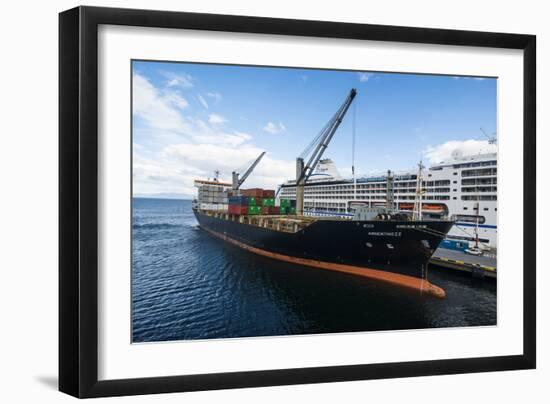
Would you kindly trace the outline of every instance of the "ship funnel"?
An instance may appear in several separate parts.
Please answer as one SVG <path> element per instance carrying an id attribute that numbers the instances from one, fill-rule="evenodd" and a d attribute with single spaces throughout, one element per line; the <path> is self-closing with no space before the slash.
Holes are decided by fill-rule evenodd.
<path id="1" fill-rule="evenodd" d="M 343 179 L 334 163 L 330 158 L 326 158 L 319 161 L 319 163 L 316 169 L 315 174 L 328 177 L 335 179 Z"/>

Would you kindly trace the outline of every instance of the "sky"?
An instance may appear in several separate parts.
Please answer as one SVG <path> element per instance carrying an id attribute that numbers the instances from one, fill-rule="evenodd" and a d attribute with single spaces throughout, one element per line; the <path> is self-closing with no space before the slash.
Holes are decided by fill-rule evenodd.
<path id="1" fill-rule="evenodd" d="M 132 61 L 133 191 L 136 196 L 167 196 L 189 198 L 196 194 L 192 180 L 213 178 L 215 169 L 220 171 L 220 180 L 230 181 L 232 171 L 243 172 L 263 150 L 268 152 L 243 186 L 275 189 L 278 184 L 295 177 L 295 160 L 331 118 L 353 88 L 357 89 L 357 96 L 323 156 L 332 159 L 343 176 L 351 176 L 353 127 L 355 121 L 355 171 L 358 176 L 382 172 L 390 169 L 396 171 L 414 168 L 421 159 L 428 165 L 449 159 L 456 150 L 464 155 L 497 150 L 496 146 L 489 144 L 480 127 L 490 136 L 496 133 L 496 103 L 497 79 L 489 78 L 288 68 L 140 61 Z"/>

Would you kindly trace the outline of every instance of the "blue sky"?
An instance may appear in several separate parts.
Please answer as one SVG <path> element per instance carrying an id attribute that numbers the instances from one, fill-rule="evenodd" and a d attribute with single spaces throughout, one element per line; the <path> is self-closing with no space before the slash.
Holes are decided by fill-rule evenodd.
<path id="1" fill-rule="evenodd" d="M 139 194 L 170 193 L 192 195 L 192 178 L 212 176 L 215 169 L 220 169 L 222 179 L 229 179 L 231 171 L 245 165 L 263 150 L 269 152 L 246 185 L 271 187 L 293 176 L 295 159 L 330 119 L 352 88 L 357 88 L 358 95 L 325 154 L 332 159 L 344 176 L 351 172 L 352 121 L 355 114 L 356 130 L 356 174 L 367 174 L 388 169 L 397 170 L 411 168 L 422 158 L 429 164 L 447 158 L 453 150 L 459 149 L 465 154 L 490 150 L 480 126 L 490 134 L 496 132 L 496 79 L 427 75 L 237 66 L 133 61 L 133 109 L 134 193 Z"/>

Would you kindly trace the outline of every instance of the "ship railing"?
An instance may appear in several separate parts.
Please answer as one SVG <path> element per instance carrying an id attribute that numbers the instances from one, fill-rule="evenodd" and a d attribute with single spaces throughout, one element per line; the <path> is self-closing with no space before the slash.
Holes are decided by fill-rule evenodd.
<path id="1" fill-rule="evenodd" d="M 288 233 L 295 233 L 304 229 L 316 220 L 315 218 L 302 216 L 294 218 L 292 217 L 276 215 L 235 215 L 220 211 L 205 211 L 204 213 L 210 216 L 226 220 L 235 221 L 240 223 Z"/>

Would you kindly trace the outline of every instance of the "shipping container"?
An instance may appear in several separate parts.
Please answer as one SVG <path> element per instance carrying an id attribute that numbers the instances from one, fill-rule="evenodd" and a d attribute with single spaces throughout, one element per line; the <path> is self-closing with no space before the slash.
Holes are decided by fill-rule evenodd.
<path id="1" fill-rule="evenodd" d="M 274 198 L 275 196 L 275 191 L 273 190 L 263 190 L 262 195 L 263 198 Z"/>
<path id="2" fill-rule="evenodd" d="M 291 206 L 290 200 L 286 199 L 280 199 L 280 207 L 282 207 L 286 208 Z"/>
<path id="3" fill-rule="evenodd" d="M 257 197 L 248 196 L 248 205 L 251 206 L 261 206 L 261 198 Z"/>
<path id="4" fill-rule="evenodd" d="M 231 214 L 240 215 L 244 215 L 248 214 L 248 206 L 244 205 L 229 205 L 228 209 L 228 213 Z"/>
<path id="5" fill-rule="evenodd" d="M 262 207 L 262 214 L 273 215 L 279 215 L 280 209 L 279 207 L 271 206 L 265 206 L 267 207 Z"/>
<path id="6" fill-rule="evenodd" d="M 273 198 L 262 198 L 261 201 L 261 206 L 267 207 L 274 206 L 275 206 L 275 199 Z"/>
<path id="7" fill-rule="evenodd" d="M 248 197 L 242 196 L 233 196 L 228 198 L 229 200 L 229 204 L 234 205 L 248 205 Z"/>
<path id="8" fill-rule="evenodd" d="M 248 214 L 251 215 L 256 215 L 261 214 L 261 206 L 250 206 L 249 204 L 248 209 Z"/>
<path id="9" fill-rule="evenodd" d="M 254 197 L 262 197 L 263 195 L 263 189 L 259 188 L 250 188 L 252 189 L 241 190 L 241 194 L 245 196 Z"/>

